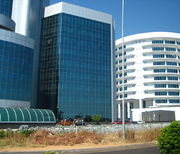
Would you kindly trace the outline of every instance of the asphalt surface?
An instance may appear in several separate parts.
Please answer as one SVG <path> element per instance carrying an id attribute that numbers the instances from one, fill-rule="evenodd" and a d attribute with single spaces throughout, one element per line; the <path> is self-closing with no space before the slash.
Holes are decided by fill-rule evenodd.
<path id="1" fill-rule="evenodd" d="M 158 147 L 155 144 L 149 143 L 145 144 L 136 144 L 123 146 L 113 147 L 99 148 L 85 149 L 81 149 L 63 150 L 56 150 L 57 152 L 61 152 L 61 154 L 160 154 Z M 42 154 L 46 151 L 30 151 L 28 152 L 0 152 L 0 154 Z"/>
<path id="2" fill-rule="evenodd" d="M 101 152 L 89 153 L 90 154 L 160 154 L 158 148 L 156 147 L 151 147 L 147 148 L 135 149 L 133 149 L 120 150 L 112 151 Z"/>

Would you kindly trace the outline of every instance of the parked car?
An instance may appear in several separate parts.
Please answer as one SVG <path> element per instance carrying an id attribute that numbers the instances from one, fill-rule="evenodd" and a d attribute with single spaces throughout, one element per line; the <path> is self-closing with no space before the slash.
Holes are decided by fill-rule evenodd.
<path id="1" fill-rule="evenodd" d="M 142 124 L 146 122 L 142 121 L 133 121 L 130 123 L 135 124 Z"/>
<path id="2" fill-rule="evenodd" d="M 73 122 L 72 121 L 64 120 L 60 120 L 62 121 L 58 122 L 58 124 L 64 126 L 68 126 L 73 125 Z"/>
<path id="3" fill-rule="evenodd" d="M 117 120 L 117 121 L 110 123 L 113 124 L 122 124 L 122 121 L 121 120 Z M 125 124 L 129 124 L 129 120 L 125 120 Z"/>
<path id="4" fill-rule="evenodd" d="M 77 126 L 81 126 L 86 125 L 84 121 L 85 120 L 74 120 L 74 125 Z"/>
<path id="5" fill-rule="evenodd" d="M 85 122 L 77 122 L 76 121 L 75 126 L 80 126 L 85 125 Z"/>

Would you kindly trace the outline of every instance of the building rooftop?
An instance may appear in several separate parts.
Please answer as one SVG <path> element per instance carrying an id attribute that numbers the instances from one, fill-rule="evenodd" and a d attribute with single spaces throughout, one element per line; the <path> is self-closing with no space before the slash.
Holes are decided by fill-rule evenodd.
<path id="1" fill-rule="evenodd" d="M 162 37 L 162 38 L 166 37 L 167 38 L 176 38 L 180 39 L 180 35 L 179 33 L 169 32 L 146 32 L 148 33 L 144 33 L 136 34 L 124 37 L 124 42 L 128 42 L 137 40 L 142 39 L 148 39 L 157 37 L 158 38 Z M 116 45 L 121 44 L 122 40 L 121 38 L 115 41 L 117 42 L 115 43 Z"/>
<path id="2" fill-rule="evenodd" d="M 61 3 L 57 3 L 53 5 L 45 7 L 45 13 L 44 17 L 47 17 L 61 13 L 65 13 L 81 17 L 102 22 L 111 24 L 113 19 L 112 16 L 112 15 L 105 13 L 94 10 L 79 6 L 63 2 L 59 2 Z"/>

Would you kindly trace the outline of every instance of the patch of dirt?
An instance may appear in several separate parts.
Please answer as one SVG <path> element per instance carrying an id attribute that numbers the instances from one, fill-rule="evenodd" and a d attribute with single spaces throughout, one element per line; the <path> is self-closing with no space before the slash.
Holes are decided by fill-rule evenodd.
<path id="1" fill-rule="evenodd" d="M 77 144 L 89 143 L 93 143 L 97 144 L 101 142 L 103 138 L 103 136 L 104 135 L 91 132 L 83 131 L 77 133 L 73 132 L 66 133 L 62 134 L 54 134 L 46 130 L 39 130 L 30 136 L 30 142 L 31 140 L 32 144 L 43 145 L 72 145 L 70 146 Z"/>

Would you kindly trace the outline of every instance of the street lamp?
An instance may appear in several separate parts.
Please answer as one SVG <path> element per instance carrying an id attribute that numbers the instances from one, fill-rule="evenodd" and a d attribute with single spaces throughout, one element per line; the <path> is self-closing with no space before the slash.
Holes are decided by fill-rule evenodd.
<path id="1" fill-rule="evenodd" d="M 124 0 L 122 0 L 122 131 L 123 139 L 125 139 L 125 114 L 124 116 L 125 112 L 125 110 L 124 112 L 125 108 L 125 102 L 124 97 L 125 93 L 124 86 Z"/>

